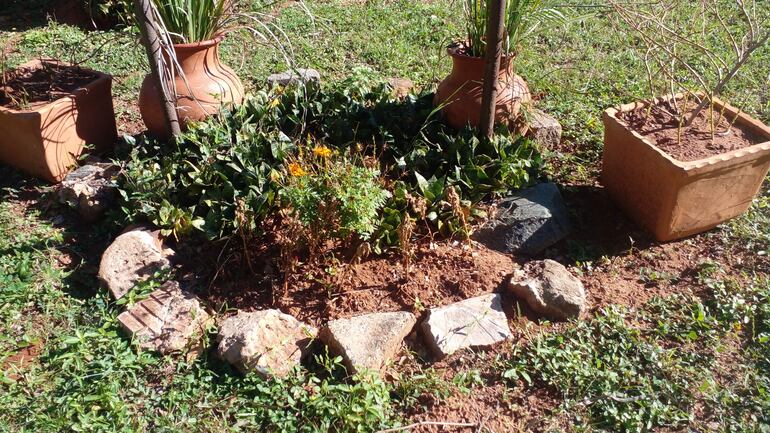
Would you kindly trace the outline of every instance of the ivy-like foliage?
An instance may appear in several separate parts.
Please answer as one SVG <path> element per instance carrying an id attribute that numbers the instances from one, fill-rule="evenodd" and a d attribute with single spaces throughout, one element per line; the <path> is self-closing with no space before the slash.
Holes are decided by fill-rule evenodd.
<path id="1" fill-rule="evenodd" d="M 396 231 L 406 215 L 431 225 L 446 236 L 466 228 L 445 198 L 450 186 L 458 192 L 467 211 L 480 201 L 530 183 L 541 164 L 540 155 L 530 140 L 501 131 L 492 141 L 476 139 L 473 129 L 454 131 L 444 124 L 432 103 L 432 94 L 411 95 L 403 99 L 395 98 L 388 83 L 372 79 L 370 72 L 358 69 L 349 79 L 324 90 L 315 86 L 282 88 L 256 92 L 241 105 L 224 111 L 216 118 L 192 126 L 177 145 L 161 144 L 150 141 L 136 144 L 124 164 L 124 173 L 119 182 L 127 220 L 145 219 L 155 224 L 168 234 L 185 235 L 197 228 L 212 239 L 226 237 L 238 231 L 254 231 L 264 217 L 281 205 L 278 191 L 287 184 L 289 164 L 300 156 L 303 143 L 312 142 L 329 148 L 337 154 L 375 161 L 390 197 L 384 205 L 379 202 L 383 195 L 373 202 L 380 211 L 374 224 L 369 224 L 372 207 L 355 205 L 357 192 L 346 199 L 346 206 L 354 213 L 360 208 L 366 215 L 345 218 L 368 222 L 352 231 L 371 239 L 377 251 L 398 241 Z M 283 194 L 290 201 L 292 194 Z"/>

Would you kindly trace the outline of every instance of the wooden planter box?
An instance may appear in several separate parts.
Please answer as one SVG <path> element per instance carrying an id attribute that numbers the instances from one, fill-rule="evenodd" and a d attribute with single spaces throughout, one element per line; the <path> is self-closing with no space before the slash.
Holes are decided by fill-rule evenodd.
<path id="1" fill-rule="evenodd" d="M 720 110 L 724 107 L 726 117 L 738 116 L 735 127 L 751 131 L 767 140 L 759 144 L 698 160 L 685 162 L 672 158 L 653 143 L 628 127 L 626 123 L 617 117 L 617 113 L 639 109 L 640 103 L 633 103 L 606 110 L 603 116 L 605 130 L 602 175 L 602 182 L 612 200 L 637 223 L 654 234 L 659 241 L 673 240 L 705 231 L 746 211 L 760 187 L 770 167 L 770 128 L 728 104 L 714 99 L 715 109 Z"/>
<path id="2" fill-rule="evenodd" d="M 97 78 L 66 96 L 51 102 L 32 104 L 29 109 L 17 110 L 0 107 L 0 161 L 33 175 L 54 182 L 59 182 L 76 163 L 86 144 L 94 145 L 97 152 L 103 151 L 112 146 L 117 137 L 117 132 L 111 90 L 112 76 L 96 71 L 89 71 L 96 74 Z M 42 65 L 40 59 L 24 64 L 22 67 L 34 67 Z M 59 63 L 52 60 L 42 60 L 47 63 Z"/>

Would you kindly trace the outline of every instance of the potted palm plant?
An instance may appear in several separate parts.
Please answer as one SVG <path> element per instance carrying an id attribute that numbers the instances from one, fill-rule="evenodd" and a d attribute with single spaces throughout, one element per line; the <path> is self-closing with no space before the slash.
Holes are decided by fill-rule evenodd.
<path id="1" fill-rule="evenodd" d="M 483 87 L 484 59 L 486 48 L 485 36 L 487 31 L 489 9 L 488 0 L 463 0 L 463 16 L 466 29 L 465 39 L 454 42 L 448 47 L 447 51 L 452 60 L 452 71 L 438 86 L 434 101 L 437 106 L 443 106 L 442 111 L 448 124 L 457 129 L 467 126 L 477 127 L 479 123 Z M 514 127 L 522 105 L 531 101 L 531 96 L 526 82 L 519 76 L 515 74 L 515 59 L 522 41 L 534 31 L 545 19 L 556 20 L 562 19 L 563 15 L 556 9 L 547 5 L 546 0 L 511 0 L 506 3 L 504 21 L 503 50 L 498 77 L 499 83 L 495 111 L 495 121 Z"/>
<path id="2" fill-rule="evenodd" d="M 75 164 L 87 145 L 94 145 L 97 152 L 107 150 L 117 138 L 117 134 L 111 90 L 112 78 L 107 74 L 49 59 L 40 59 L 29 62 L 11 70 L 6 70 L 4 61 L 0 60 L 0 130 L 0 161 L 52 182 L 60 182 Z"/>
<path id="3" fill-rule="evenodd" d="M 705 0 L 696 6 L 686 1 L 633 3 L 610 1 L 618 16 L 638 37 L 642 63 L 646 66 L 650 99 L 607 109 L 602 117 L 605 127 L 602 181 L 610 197 L 631 217 L 662 241 L 684 237 L 707 230 L 744 212 L 758 191 L 770 167 L 770 128 L 739 109 L 721 100 L 719 96 L 749 61 L 753 53 L 767 45 L 770 38 L 769 16 L 758 13 L 760 1 L 738 0 L 734 3 L 712 0 Z"/>
<path id="4" fill-rule="evenodd" d="M 241 103 L 244 92 L 242 82 L 232 69 L 222 63 L 219 54 L 219 46 L 228 32 L 239 26 L 240 20 L 250 15 L 237 12 L 233 0 L 153 0 L 153 11 L 156 15 L 156 21 L 162 28 L 161 34 L 166 38 L 161 58 L 162 84 L 175 96 L 177 116 L 182 127 L 188 122 L 199 120 L 218 112 L 223 103 Z M 139 98 L 140 113 L 149 131 L 158 137 L 165 137 L 167 133 L 165 120 L 159 95 L 152 77 L 148 74 L 141 87 Z"/>

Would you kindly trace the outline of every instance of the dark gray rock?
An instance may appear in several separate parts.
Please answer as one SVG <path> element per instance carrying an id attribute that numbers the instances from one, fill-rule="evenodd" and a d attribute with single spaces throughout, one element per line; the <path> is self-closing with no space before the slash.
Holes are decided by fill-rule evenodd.
<path id="1" fill-rule="evenodd" d="M 562 132 L 562 127 L 558 120 L 546 113 L 537 109 L 533 109 L 530 113 L 528 119 L 529 123 L 528 127 L 528 136 L 530 137 L 543 148 L 554 149 L 560 144 Z"/>
<path id="2" fill-rule="evenodd" d="M 570 227 L 567 209 L 556 185 L 552 183 L 543 183 L 519 192 L 500 201 L 498 205 L 497 214 L 474 234 L 474 239 L 493 249 L 507 253 L 515 253 L 529 255 L 537 254 L 562 239 L 569 233 Z"/>
<path id="3" fill-rule="evenodd" d="M 527 263 L 523 269 L 516 271 L 511 279 L 509 287 L 516 297 L 525 301 L 534 311 L 551 319 L 562 320 L 580 316 L 585 309 L 586 299 L 585 290 L 581 281 L 573 275 L 561 264 L 552 260 L 546 260 Z"/>
<path id="4" fill-rule="evenodd" d="M 304 69 L 300 68 L 293 70 L 289 70 L 279 73 L 270 75 L 267 80 L 268 87 L 273 87 L 277 85 L 284 86 L 297 83 L 306 84 L 320 84 L 320 73 L 314 69 Z"/>
<path id="5" fill-rule="evenodd" d="M 119 172 L 119 167 L 109 163 L 97 163 L 82 166 L 66 175 L 58 188 L 58 197 L 60 202 L 68 205 L 77 210 L 81 217 L 88 222 L 92 222 L 98 220 L 115 200 L 117 196 L 117 190 L 113 182 L 113 177 Z"/>

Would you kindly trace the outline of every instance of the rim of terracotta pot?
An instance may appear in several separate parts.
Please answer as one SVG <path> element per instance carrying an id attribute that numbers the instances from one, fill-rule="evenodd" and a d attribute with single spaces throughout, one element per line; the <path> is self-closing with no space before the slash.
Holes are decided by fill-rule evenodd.
<path id="1" fill-rule="evenodd" d="M 173 44 L 174 49 L 198 49 L 209 48 L 213 46 L 217 45 L 222 42 L 225 37 L 225 33 L 220 33 L 212 38 L 205 40 L 191 43 L 187 43 Z"/>
<path id="2" fill-rule="evenodd" d="M 479 62 L 483 63 L 485 59 L 484 57 L 472 56 L 465 54 L 461 52 L 464 45 L 460 44 L 448 46 L 447 48 L 447 52 L 451 57 L 468 61 L 473 62 Z M 504 64 L 509 63 L 517 56 L 513 55 L 507 55 L 503 54 L 501 57 L 501 65 Z"/>
<path id="3" fill-rule="evenodd" d="M 112 76 L 102 71 L 80 66 L 76 66 L 80 69 L 94 74 L 96 77 L 92 80 L 68 92 L 53 100 L 49 101 L 34 103 L 31 107 L 24 109 L 16 109 L 0 106 L 0 113 L 20 114 L 33 113 L 41 113 L 49 110 L 61 101 L 68 99 L 72 99 L 90 91 L 96 86 L 103 81 L 112 81 Z M 27 68 L 38 67 L 44 64 L 55 64 L 67 66 L 75 66 L 67 62 L 54 58 L 42 57 L 44 58 L 34 59 L 21 64 L 16 68 Z"/>
<path id="4" fill-rule="evenodd" d="M 640 107 L 645 107 L 652 103 L 656 103 L 663 100 L 678 99 L 684 98 L 684 94 L 678 93 L 648 100 L 638 101 L 607 108 L 603 115 L 603 122 L 615 122 L 627 129 L 636 138 L 674 165 L 687 172 L 694 172 L 708 166 L 721 162 L 743 158 L 748 158 L 759 152 L 765 152 L 770 150 L 770 139 L 745 147 L 691 161 L 680 161 L 658 147 L 656 143 L 629 126 L 627 122 L 617 116 L 618 113 L 630 111 Z M 770 137 L 770 127 L 753 117 L 726 102 L 714 97 L 713 101 L 715 105 L 725 109 L 730 115 L 735 115 L 743 127 L 748 127 L 758 134 Z"/>

